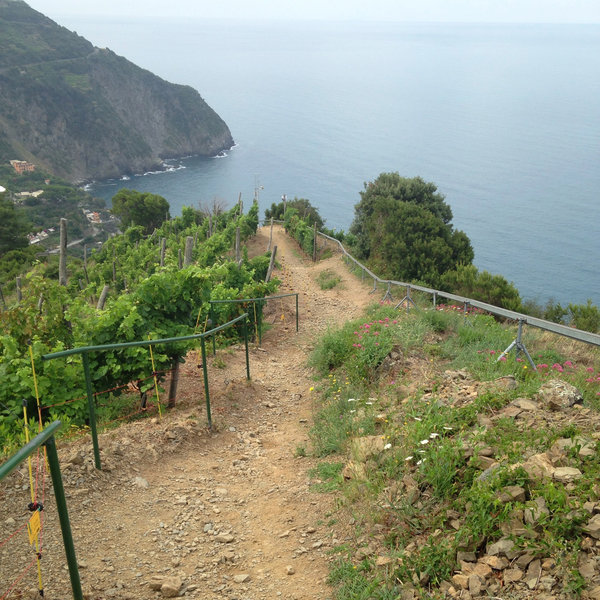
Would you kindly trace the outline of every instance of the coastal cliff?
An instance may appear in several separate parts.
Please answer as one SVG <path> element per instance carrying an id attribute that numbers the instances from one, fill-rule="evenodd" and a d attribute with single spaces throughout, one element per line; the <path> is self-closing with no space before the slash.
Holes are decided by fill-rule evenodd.
<path id="1" fill-rule="evenodd" d="M 214 156 L 234 144 L 228 126 L 192 87 L 167 82 L 109 50 L 96 48 L 88 41 L 34 10 L 21 0 L 0 0 L 0 163 L 15 159 L 28 160 L 59 176 L 74 181 L 112 177 L 156 168 L 165 159 L 189 155 Z"/>

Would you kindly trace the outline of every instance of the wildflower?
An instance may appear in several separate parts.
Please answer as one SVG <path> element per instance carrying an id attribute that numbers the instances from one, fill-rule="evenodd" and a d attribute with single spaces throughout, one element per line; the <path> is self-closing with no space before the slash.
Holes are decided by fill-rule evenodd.
<path id="1" fill-rule="evenodd" d="M 444 426 L 443 429 L 449 431 L 453 429 L 452 427 L 448 426 Z"/>
<path id="2" fill-rule="evenodd" d="M 309 389 L 310 392 L 314 391 L 314 387 L 311 386 Z"/>
<path id="3" fill-rule="evenodd" d="M 413 456 L 407 456 L 409 457 L 405 458 L 405 461 L 409 461 L 413 459 Z"/>
<path id="4" fill-rule="evenodd" d="M 429 439 L 434 439 L 440 436 L 439 435 L 438 433 L 431 433 L 429 437 L 431 438 Z"/>
<path id="5" fill-rule="evenodd" d="M 350 398 L 349 397 L 348 402 L 355 402 L 358 401 L 354 398 Z"/>
<path id="6" fill-rule="evenodd" d="M 592 373 L 594 372 L 594 369 L 592 367 L 588 367 L 586 370 L 587 372 Z"/>
<path id="7" fill-rule="evenodd" d="M 391 443 L 387 443 L 386 445 L 385 443 L 384 450 L 387 450 L 391 448 L 392 446 L 392 444 Z"/>
<path id="8" fill-rule="evenodd" d="M 421 440 L 420 443 L 421 445 L 425 445 L 429 443 L 429 439 L 423 439 L 425 440 Z"/>

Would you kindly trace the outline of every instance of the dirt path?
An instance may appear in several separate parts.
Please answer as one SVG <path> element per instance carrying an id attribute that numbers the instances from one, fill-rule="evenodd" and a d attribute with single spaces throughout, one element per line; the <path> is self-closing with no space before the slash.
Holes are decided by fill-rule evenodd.
<path id="1" fill-rule="evenodd" d="M 179 395 L 186 408 L 162 418 L 132 423 L 101 436 L 103 472 L 93 470 L 89 439 L 59 448 L 83 587 L 90 599 L 113 598 L 133 599 L 165 596 L 167 586 L 156 592 L 168 577 L 186 598 L 255 600 L 277 598 L 303 600 L 332 597 L 326 582 L 331 549 L 343 542 L 343 523 L 333 527 L 329 497 L 310 490 L 308 472 L 315 460 L 300 455 L 309 445 L 312 405 L 309 389 L 314 381 L 305 361 L 314 341 L 328 326 L 358 316 L 373 297 L 368 295 L 370 288 L 349 274 L 337 255 L 316 265 L 302 257 L 296 244 L 275 227 L 273 242 L 278 248 L 277 259 L 281 266 L 275 274 L 283 281 L 280 293 L 299 292 L 300 332 L 296 334 L 292 302 L 271 302 L 266 314 L 272 328 L 264 335 L 262 348 L 253 348 L 250 354 L 251 382 L 246 381 L 243 349 L 219 353 L 216 360 L 209 359 L 214 432 L 207 431 L 201 371 L 192 356 L 183 367 Z M 69 598 L 69 585 L 52 498 L 47 494 L 43 568 L 46 598 Z M 13 508 L 0 511 L 0 540 L 27 516 L 14 502 L 28 503 L 26 474 L 21 470 L 0 495 L 0 503 Z M 0 581 L 11 581 L 33 554 L 23 541 L 16 550 L 0 545 Z M 315 281 L 317 273 L 327 268 L 335 271 L 342 279 L 342 284 L 323 292 Z M 263 228 L 249 246 L 250 255 L 266 251 L 269 229 Z M 23 578 L 20 589 L 36 588 L 35 566 Z M 0 583 L 0 599 L 7 588 Z"/>

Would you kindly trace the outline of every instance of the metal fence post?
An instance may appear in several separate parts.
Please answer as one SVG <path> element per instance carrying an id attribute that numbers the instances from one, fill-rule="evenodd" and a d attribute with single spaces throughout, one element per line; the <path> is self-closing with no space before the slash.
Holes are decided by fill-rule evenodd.
<path id="1" fill-rule="evenodd" d="M 259 302 L 255 302 L 255 307 L 258 303 L 257 317 L 258 339 L 258 346 L 260 347 L 262 344 L 262 306 Z"/>
<path id="2" fill-rule="evenodd" d="M 243 322 L 243 328 L 245 347 L 246 363 L 247 379 L 250 380 L 249 354 L 248 335 L 247 323 L 248 319 L 246 318 Z"/>
<path id="3" fill-rule="evenodd" d="M 214 314 L 213 305 L 214 304 L 210 303 L 209 314 L 209 318 L 211 322 L 211 327 L 215 326 Z M 216 354 L 216 336 L 213 335 L 212 339 L 213 351 L 213 356 L 217 355 Z"/>
<path id="4" fill-rule="evenodd" d="M 299 330 L 299 304 L 298 295 L 296 292 L 295 296 L 296 312 L 296 332 L 300 331 Z"/>
<path id="5" fill-rule="evenodd" d="M 82 352 L 82 360 L 86 385 L 86 390 L 90 423 L 90 427 L 92 439 L 95 465 L 96 469 L 101 470 L 101 464 L 98 441 L 96 420 L 95 407 L 91 381 L 88 352 Z"/>
<path id="6" fill-rule="evenodd" d="M 57 508 L 65 550 L 73 595 L 74 600 L 83 600 L 83 596 L 70 524 L 60 469 L 54 436 L 52 436 L 46 442 L 47 456 L 53 485 Z"/>
<path id="7" fill-rule="evenodd" d="M 212 429 L 212 423 L 210 401 L 209 390 L 206 352 L 205 338 L 203 336 L 201 339 L 201 347 L 202 361 L 205 393 L 208 424 L 209 429 Z"/>

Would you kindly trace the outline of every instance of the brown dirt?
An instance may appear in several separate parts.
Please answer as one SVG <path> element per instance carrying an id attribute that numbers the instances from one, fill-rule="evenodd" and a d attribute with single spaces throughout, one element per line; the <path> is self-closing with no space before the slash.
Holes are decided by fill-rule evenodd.
<path id="1" fill-rule="evenodd" d="M 280 598 L 300 600 L 332 597 L 327 581 L 331 549 L 345 540 L 346 523 L 331 524 L 331 498 L 311 490 L 308 472 L 316 461 L 299 455 L 310 444 L 312 372 L 305 361 L 315 339 L 330 325 L 356 317 L 376 298 L 369 295 L 370 288 L 350 274 L 337 254 L 314 265 L 277 226 L 273 238 L 280 267 L 275 273 L 282 281 L 281 293 L 299 292 L 300 332 L 295 331 L 293 298 L 270 302 L 265 316 L 272 328 L 264 335 L 261 348 L 252 347 L 250 354 L 251 381 L 246 380 L 243 346 L 218 353 L 217 359 L 209 358 L 209 376 L 214 430 L 207 430 L 202 372 L 193 354 L 182 368 L 177 409 L 157 418 L 127 424 L 101 435 L 102 471 L 94 470 L 89 436 L 58 445 L 82 584 L 87 597 L 132 599 L 162 596 L 148 585 L 153 577 L 178 576 L 185 598 L 246 600 Z M 7 597 L 19 598 L 28 593 L 35 594 L 37 576 L 33 553 L 24 530 L 5 543 L 5 538 L 28 520 L 29 484 L 25 467 L 3 482 L 0 492 L 0 599 L 26 567 L 31 566 Z M 42 574 L 46 598 L 70 598 L 70 587 L 50 483 L 46 484 L 44 516 Z M 322 291 L 316 282 L 316 275 L 325 268 L 335 271 L 343 282 L 331 290 Z M 270 229 L 262 228 L 249 246 L 250 256 L 266 251 Z"/>

